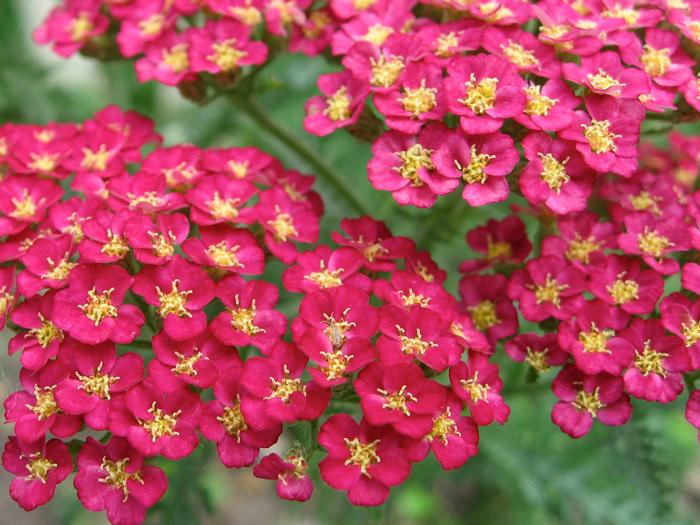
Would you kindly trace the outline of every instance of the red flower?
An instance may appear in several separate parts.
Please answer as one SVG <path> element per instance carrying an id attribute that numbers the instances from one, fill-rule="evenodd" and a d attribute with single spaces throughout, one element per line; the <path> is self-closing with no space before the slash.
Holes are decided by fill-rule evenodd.
<path id="1" fill-rule="evenodd" d="M 313 483 L 307 472 L 308 465 L 303 453 L 296 449 L 291 449 L 282 457 L 275 453 L 265 456 L 253 469 L 254 474 L 257 478 L 276 480 L 276 488 L 278 496 L 283 499 L 297 501 L 307 501 L 313 493 Z"/>

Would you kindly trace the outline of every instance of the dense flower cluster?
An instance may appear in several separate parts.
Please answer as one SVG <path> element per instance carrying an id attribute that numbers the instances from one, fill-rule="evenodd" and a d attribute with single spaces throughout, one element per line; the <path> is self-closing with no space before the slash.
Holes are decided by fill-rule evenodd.
<path id="1" fill-rule="evenodd" d="M 558 400 L 552 411 L 552 421 L 573 438 L 587 434 L 595 419 L 607 425 L 623 425 L 631 416 L 630 396 L 657 403 L 673 402 L 685 389 L 684 376 L 691 390 L 700 370 L 700 265 L 693 261 L 692 252 L 700 247 L 700 193 L 693 190 L 700 163 L 700 139 L 671 134 L 672 152 L 666 152 L 645 144 L 640 170 L 630 179 L 612 175 L 600 177 L 594 194 L 600 203 L 599 214 L 588 211 L 558 218 L 542 207 L 529 209 L 526 214 L 535 216 L 543 237 L 532 256 L 524 222 L 516 215 L 475 228 L 467 234 L 467 243 L 481 257 L 464 261 L 459 269 L 465 274 L 460 281 L 461 309 L 469 314 L 476 328 L 486 335 L 492 345 L 500 341 L 513 360 L 527 363 L 537 375 L 561 367 L 551 386 Z M 688 401 L 688 420 L 700 429 L 697 390 Z M 526 321 L 519 329 L 518 311 Z"/>
<path id="2" fill-rule="evenodd" d="M 330 245 L 308 249 L 317 239 L 323 204 L 311 187 L 314 178 L 283 169 L 277 160 L 253 148 L 200 149 L 193 146 L 162 147 L 151 121 L 110 106 L 82 124 L 7 125 L 0 128 L 0 236 L 0 290 L 2 318 L 16 333 L 9 343 L 10 354 L 19 354 L 21 389 L 5 399 L 5 417 L 15 428 L 3 454 L 3 466 L 15 475 L 10 494 L 27 511 L 45 503 L 77 464 L 74 482 L 80 502 L 89 510 L 104 511 L 114 525 L 137 524 L 166 490 L 168 479 L 152 459 L 180 460 L 195 451 L 201 436 L 216 443 L 221 462 L 228 467 L 253 466 L 262 450 L 276 444 L 286 426 L 308 424 L 311 437 L 282 455 L 270 453 L 254 466 L 256 476 L 276 480 L 280 497 L 305 501 L 313 489 L 307 470 L 310 457 L 322 447 L 328 452 L 319 467 L 323 480 L 361 506 L 381 504 L 391 488 L 407 479 L 412 464 L 433 453 L 445 469 L 458 468 L 477 452 L 478 426 L 506 420 L 510 411 L 502 400 L 497 366 L 488 360 L 493 348 L 443 287 L 446 274 L 408 238 L 392 236 L 384 224 L 368 217 L 343 220 Z M 301 296 L 297 315 L 291 323 L 277 308 L 279 288 L 261 276 L 272 258 L 285 264 L 282 287 Z M 90 433 L 73 459 L 66 442 L 85 429 Z"/>
<path id="3" fill-rule="evenodd" d="M 352 128 L 372 127 L 379 136 L 372 145 L 373 158 L 368 166 L 369 180 L 376 189 L 390 191 L 398 204 L 431 207 L 438 197 L 461 188 L 463 198 L 472 207 L 506 200 L 511 190 L 521 193 L 533 206 L 542 204 L 558 216 L 584 210 L 597 176 L 610 172 L 629 178 L 637 169 L 637 149 L 642 121 L 672 109 L 679 118 L 687 118 L 700 108 L 696 58 L 700 47 L 700 6 L 693 2 L 650 2 L 594 0 L 523 2 L 517 0 L 460 2 L 454 1 L 424 2 L 432 7 L 409 1 L 392 2 L 365 2 L 341 13 L 337 6 L 346 2 L 330 2 L 331 8 L 341 19 L 331 41 L 331 53 L 341 59 L 345 70 L 320 77 L 318 83 L 321 94 L 308 101 L 305 128 L 311 133 L 322 136 L 342 127 Z"/>

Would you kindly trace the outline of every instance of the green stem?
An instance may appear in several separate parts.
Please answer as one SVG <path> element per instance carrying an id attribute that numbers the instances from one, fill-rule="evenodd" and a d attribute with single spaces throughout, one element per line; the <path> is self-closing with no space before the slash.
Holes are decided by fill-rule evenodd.
<path id="1" fill-rule="evenodd" d="M 370 211 L 365 204 L 354 195 L 351 185 L 322 160 L 318 158 L 308 145 L 298 139 L 293 133 L 270 118 L 265 110 L 260 106 L 258 102 L 250 98 L 243 100 L 234 97 L 230 97 L 235 106 L 293 152 L 299 158 L 312 167 L 318 176 L 322 178 L 344 197 L 353 210 L 364 215 L 370 215 Z"/>

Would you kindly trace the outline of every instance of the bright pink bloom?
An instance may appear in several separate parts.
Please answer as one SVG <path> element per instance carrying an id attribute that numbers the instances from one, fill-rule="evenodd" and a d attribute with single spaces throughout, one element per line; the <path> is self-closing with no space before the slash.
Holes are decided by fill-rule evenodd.
<path id="1" fill-rule="evenodd" d="M 8 352 L 11 356 L 18 351 L 22 351 L 20 361 L 23 367 L 32 371 L 38 371 L 51 359 L 56 357 L 64 341 L 64 332 L 54 324 L 51 317 L 55 295 L 55 292 L 49 292 L 41 296 L 34 296 L 15 307 L 11 315 L 11 319 L 14 324 L 28 330 L 19 333 L 9 340 Z"/>
<path id="2" fill-rule="evenodd" d="M 169 32 L 156 41 L 146 44 L 144 57 L 139 59 L 135 64 L 138 81 L 143 82 L 155 80 L 167 85 L 175 86 L 194 77 L 191 68 L 189 56 L 190 39 L 193 29 L 189 29 L 181 33 Z"/>
<path id="3" fill-rule="evenodd" d="M 630 314 L 651 314 L 663 292 L 664 286 L 663 278 L 656 272 L 652 270 L 641 270 L 641 262 L 637 259 L 626 258 L 616 255 L 610 255 L 598 265 L 591 268 L 590 291 L 601 300 Z"/>
<path id="4" fill-rule="evenodd" d="M 649 91 L 649 78 L 646 73 L 635 68 L 626 68 L 622 65 L 619 54 L 612 51 L 605 51 L 590 57 L 582 57 L 580 65 L 570 62 L 563 63 L 563 72 L 566 80 L 585 86 L 594 94 L 607 95 L 615 98 L 626 99 L 635 99 L 640 95 Z"/>
<path id="5" fill-rule="evenodd" d="M 507 29 L 486 26 L 483 33 L 482 47 L 491 54 L 498 56 L 514 65 L 522 73 L 531 73 L 541 77 L 552 78 L 560 77 L 561 67 L 553 49 L 539 41 L 534 35 L 518 28 L 514 29 Z"/>
<path id="6" fill-rule="evenodd" d="M 459 268 L 460 272 L 467 273 L 488 268 L 494 265 L 514 265 L 522 263 L 531 251 L 532 246 L 528 238 L 524 223 L 516 215 L 511 215 L 500 221 L 491 218 L 485 225 L 470 229 L 466 235 L 466 240 L 472 251 L 483 254 L 483 259 L 472 259 L 461 262 Z"/>
<path id="7" fill-rule="evenodd" d="M 264 43 L 250 41 L 250 28 L 245 24 L 226 18 L 215 21 L 209 20 L 203 27 L 195 29 L 190 36 L 191 47 L 190 56 L 192 70 L 196 72 L 220 73 L 229 74 L 244 66 L 257 65 L 264 63 L 267 57 L 267 47 Z"/>
<path id="8" fill-rule="evenodd" d="M 548 132 L 561 130 L 565 128 L 573 121 L 575 108 L 580 104 L 579 98 L 575 96 L 567 84 L 558 78 L 552 78 L 542 85 L 530 82 L 523 88 L 527 100 L 522 114 L 515 115 L 514 119 L 523 126 L 533 130 L 540 130 Z"/>
<path id="9" fill-rule="evenodd" d="M 581 437 L 589 432 L 595 418 L 599 419 L 601 423 L 612 426 L 619 426 L 627 422 L 631 415 L 632 409 L 629 398 L 624 392 L 623 378 L 602 374 L 593 376 L 584 374 L 572 366 L 567 366 L 557 375 L 552 384 L 552 391 L 560 400 L 553 407 L 551 416 L 553 421 L 564 432 L 575 439 Z"/>
<path id="10" fill-rule="evenodd" d="M 63 165 L 67 168 L 80 174 L 94 175 L 106 179 L 124 173 L 125 169 L 124 161 L 121 155 L 121 149 L 125 139 L 121 133 L 109 129 L 93 125 L 91 130 L 82 132 L 73 145 L 73 154 L 67 158 Z"/>
<path id="11" fill-rule="evenodd" d="M 253 209 L 244 205 L 258 192 L 255 186 L 246 180 L 238 180 L 234 181 L 223 175 L 215 175 L 201 178 L 196 186 L 187 192 L 186 199 L 192 205 L 191 212 L 191 221 L 201 226 L 205 226 L 222 223 L 250 223 L 253 219 Z"/>
<path id="12" fill-rule="evenodd" d="M 156 503 L 167 490 L 168 482 L 165 473 L 158 467 L 146 464 L 143 455 L 131 446 L 126 439 L 119 437 L 112 437 L 106 445 L 88 436 L 78 455 L 78 468 L 74 482 L 78 498 L 85 508 L 92 511 L 105 511 L 108 519 L 112 525 L 140 525 L 146 519 L 146 511 Z"/>
<path id="13" fill-rule="evenodd" d="M 486 335 L 494 348 L 497 341 L 516 334 L 518 330 L 518 317 L 517 312 L 507 294 L 508 279 L 502 275 L 483 275 L 473 274 L 463 276 L 459 284 L 459 293 L 461 300 L 460 306 L 464 308 L 471 318 L 475 327 Z"/>
<path id="14" fill-rule="evenodd" d="M 304 121 L 304 127 L 307 132 L 320 136 L 328 135 L 339 128 L 354 124 L 359 118 L 365 106 L 365 100 L 369 91 L 367 85 L 346 71 L 320 75 L 317 81 L 319 90 L 323 94 L 309 99 L 306 104 L 306 117 Z"/>
<path id="15" fill-rule="evenodd" d="M 618 235 L 618 244 L 625 253 L 640 255 L 647 264 L 662 275 L 671 275 L 679 271 L 680 267 L 679 263 L 670 257 L 670 253 L 687 250 L 689 243 L 687 232 L 676 220 L 660 222 L 647 215 L 636 214 L 626 216 L 624 221 L 626 232 Z"/>
<path id="16" fill-rule="evenodd" d="M 99 4 L 91 0 L 73 0 L 65 5 L 53 9 L 40 27 L 35 30 L 33 37 L 37 43 L 45 45 L 51 43 L 53 51 L 62 57 L 69 57 L 79 50 L 92 39 L 106 32 L 110 20 L 99 12 Z"/>
<path id="17" fill-rule="evenodd" d="M 7 471 L 16 476 L 12 479 L 9 490 L 11 497 L 26 511 L 30 511 L 46 503 L 53 498 L 56 486 L 68 477 L 73 469 L 72 457 L 66 444 L 58 439 L 52 439 L 47 442 L 42 438 L 37 441 L 24 441 L 11 435 L 5 445 L 2 457 L 2 464 Z"/>
<path id="18" fill-rule="evenodd" d="M 542 243 L 542 255 L 564 256 L 573 265 L 584 270 L 588 269 L 592 263 L 597 263 L 603 259 L 604 249 L 615 247 L 614 227 L 612 223 L 606 222 L 599 222 L 599 217 L 594 213 L 586 211 L 560 218 L 557 222 L 559 236 L 547 236 Z"/>
<path id="19" fill-rule="evenodd" d="M 26 176 L 11 176 L 3 179 L 0 184 L 0 235 L 12 235 L 20 232 L 31 225 L 36 224 L 43 220 L 49 208 L 61 198 L 63 191 L 58 185 L 49 180 Z"/>
<path id="20" fill-rule="evenodd" d="M 494 420 L 500 424 L 505 423 L 510 413 L 510 408 L 504 401 L 500 393 L 504 383 L 500 379 L 497 365 L 488 361 L 488 356 L 478 352 L 469 352 L 467 362 L 463 361 L 450 368 L 449 375 L 451 387 L 454 392 L 467 406 L 475 423 L 481 426 L 490 425 Z"/>
<path id="21" fill-rule="evenodd" d="M 136 306 L 122 303 L 134 280 L 125 270 L 117 266 L 79 265 L 70 274 L 67 288 L 57 293 L 54 303 L 51 318 L 56 325 L 77 340 L 87 344 L 96 344 L 108 341 L 124 344 L 133 341 L 138 335 L 145 319 L 144 315 Z"/>
<path id="22" fill-rule="evenodd" d="M 659 308 L 661 315 L 661 321 L 665 329 L 674 334 L 681 339 L 693 369 L 700 368 L 700 302 L 694 302 L 680 293 L 674 293 L 665 297 L 661 303 Z"/>
<path id="23" fill-rule="evenodd" d="M 167 186 L 172 189 L 181 190 L 188 189 L 202 178 L 204 174 L 200 166 L 202 152 L 200 148 L 192 145 L 179 145 L 165 148 L 161 147 L 154 150 L 144 159 L 141 168 L 143 173 L 158 174 L 164 175 Z"/>
<path id="24" fill-rule="evenodd" d="M 303 453 L 296 449 L 291 449 L 282 457 L 275 453 L 266 456 L 254 467 L 253 472 L 256 477 L 264 479 L 276 480 L 276 490 L 279 497 L 283 499 L 295 501 L 307 501 L 313 493 L 313 482 L 307 474 L 308 465 Z"/>
<path id="25" fill-rule="evenodd" d="M 446 323 L 452 323 L 456 311 L 455 300 L 453 296 L 446 292 L 443 286 L 437 283 L 427 282 L 417 275 L 403 271 L 394 271 L 391 275 L 391 281 L 381 280 L 374 281 L 373 293 L 388 304 L 409 310 L 415 305 L 439 313 Z"/>
<path id="26" fill-rule="evenodd" d="M 682 50 L 679 37 L 674 32 L 656 28 L 650 28 L 645 31 L 644 37 L 645 41 L 643 47 L 637 39 L 630 40 L 632 45 L 621 46 L 619 52 L 622 59 L 627 63 L 644 70 L 653 82 L 661 86 L 671 87 L 684 86 L 692 77 L 692 68 L 694 61 Z"/>
<path id="27" fill-rule="evenodd" d="M 568 361 L 569 355 L 560 348 L 555 333 L 548 333 L 541 335 L 530 333 L 524 333 L 517 335 L 505 343 L 504 349 L 509 356 L 514 360 L 520 362 L 525 362 L 538 374 L 544 373 L 548 371 L 553 367 L 561 366 Z"/>
<path id="28" fill-rule="evenodd" d="M 27 297 L 31 297 L 45 288 L 54 289 L 60 289 L 66 286 L 69 275 L 77 263 L 73 261 L 74 248 L 72 238 L 66 234 L 55 237 L 38 237 L 19 258 L 26 268 L 17 275 L 17 285 L 18 291 Z"/>
<path id="29" fill-rule="evenodd" d="M 145 47 L 158 39 L 163 35 L 172 34 L 177 20 L 177 12 L 168 8 L 168 0 L 157 0 L 148 2 L 128 3 L 124 12 L 119 12 L 113 5 L 112 10 L 122 21 L 116 41 L 122 54 L 126 57 L 132 57 L 143 52 Z"/>
<path id="30" fill-rule="evenodd" d="M 146 266 L 136 276 L 132 291 L 144 298 L 147 303 L 156 306 L 156 312 L 163 320 L 163 329 L 168 336 L 176 340 L 184 340 L 194 337 L 203 332 L 206 327 L 207 319 L 202 309 L 214 298 L 214 284 L 204 269 L 176 255 L 170 262 L 160 266 Z"/>
<path id="31" fill-rule="evenodd" d="M 342 63 L 355 77 L 362 80 L 365 84 L 369 84 L 371 90 L 375 92 L 389 91 L 403 79 L 406 64 L 415 61 L 418 57 L 419 47 L 411 37 L 400 33 L 391 35 L 381 47 L 366 41 L 356 42 L 343 58 Z"/>
<path id="32" fill-rule="evenodd" d="M 168 190 L 165 175 L 161 173 L 151 174 L 140 172 L 133 176 L 126 175 L 110 179 L 107 184 L 107 189 L 109 194 L 108 201 L 111 207 L 117 209 L 127 208 L 149 214 L 172 210 L 184 207 L 184 200 L 182 195 Z"/>
<path id="33" fill-rule="evenodd" d="M 415 37 L 422 46 L 417 50 L 423 51 L 423 47 L 428 47 L 430 54 L 425 59 L 444 65 L 453 57 L 461 54 L 466 51 L 475 51 L 480 47 L 482 39 L 482 30 L 481 25 L 478 21 L 466 18 L 453 21 L 437 23 L 424 23 L 415 28 Z"/>
<path id="34" fill-rule="evenodd" d="M 331 43 L 331 51 L 333 55 L 344 55 L 356 42 L 367 41 L 376 46 L 381 46 L 386 42 L 390 35 L 400 33 L 402 29 L 414 19 L 411 10 L 414 0 L 400 0 L 393 3 L 392 8 L 375 12 L 364 11 L 350 21 L 344 24 L 334 33 Z"/>
<path id="35" fill-rule="evenodd" d="M 115 262 L 125 258 L 129 254 L 130 249 L 126 239 L 125 225 L 133 217 L 128 211 L 124 210 L 115 214 L 104 210 L 98 210 L 94 218 L 85 221 L 82 226 L 84 237 L 78 247 L 82 262 L 103 263 Z"/>
<path id="36" fill-rule="evenodd" d="M 205 226 L 199 228 L 200 238 L 189 238 L 182 245 L 183 251 L 197 264 L 210 267 L 217 273 L 233 273 L 247 275 L 257 275 L 263 273 L 265 264 L 265 256 L 254 235 L 242 228 L 233 228 L 224 224 Z"/>
<path id="37" fill-rule="evenodd" d="M 154 131 L 154 122 L 142 115 L 134 111 L 125 111 L 113 104 L 104 108 L 95 114 L 92 120 L 86 121 L 83 126 L 84 131 L 89 131 L 95 126 L 109 129 L 122 135 L 123 141 L 120 154 L 125 162 L 138 162 L 141 158 L 141 147 L 150 143 L 158 145 L 162 142 L 162 137 Z"/>
<path id="38" fill-rule="evenodd" d="M 368 291 L 371 287 L 371 283 L 368 277 L 359 273 L 363 263 L 362 257 L 354 250 L 350 248 L 341 248 L 334 251 L 326 245 L 322 245 L 313 250 L 299 254 L 296 259 L 296 264 L 284 271 L 282 278 L 283 285 L 289 292 L 310 293 L 320 289 L 336 288 L 343 285 L 356 287 Z"/>
<path id="39" fill-rule="evenodd" d="M 189 221 L 184 214 L 175 213 L 171 214 L 160 214 L 155 217 L 155 225 L 149 217 L 139 214 L 129 219 L 125 225 L 124 230 L 126 239 L 133 252 L 136 259 L 143 264 L 158 265 L 167 263 L 174 257 L 176 246 L 180 245 L 188 236 L 190 229 Z"/>

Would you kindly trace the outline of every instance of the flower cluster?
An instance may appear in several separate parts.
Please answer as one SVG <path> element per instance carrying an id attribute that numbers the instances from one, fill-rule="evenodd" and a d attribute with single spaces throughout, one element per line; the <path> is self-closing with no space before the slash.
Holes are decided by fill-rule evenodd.
<path id="1" fill-rule="evenodd" d="M 368 129 L 377 137 L 372 146 L 373 157 L 368 166 L 369 180 L 376 189 L 389 191 L 399 204 L 431 208 L 438 196 L 451 193 L 461 187 L 462 197 L 472 207 L 506 200 L 512 190 L 523 195 L 534 206 L 542 204 L 558 216 L 584 210 L 596 177 L 610 172 L 629 178 L 637 169 L 637 149 L 642 121 L 658 118 L 695 118 L 700 107 L 696 60 L 689 55 L 700 50 L 700 11 L 689 3 L 581 0 L 574 2 L 547 0 L 538 3 L 517 1 L 423 2 L 432 8 L 410 1 L 369 3 L 337 13 L 343 20 L 331 41 L 331 53 L 341 59 L 345 70 L 320 76 L 318 84 L 321 94 L 307 101 L 306 131 L 321 136 L 340 128 Z"/>
<path id="2" fill-rule="evenodd" d="M 558 400 L 552 411 L 552 421 L 573 438 L 588 434 L 595 419 L 606 425 L 623 425 L 631 416 L 630 396 L 655 403 L 671 403 L 683 392 L 686 382 L 691 390 L 700 370 L 700 266 L 692 260 L 692 253 L 699 248 L 700 214 L 698 192 L 693 190 L 700 161 L 700 140 L 671 134 L 672 152 L 666 152 L 645 144 L 640 170 L 629 180 L 612 174 L 599 179 L 594 194 L 600 203 L 601 214 L 586 211 L 565 217 L 555 217 L 545 207 L 531 208 L 543 238 L 532 257 L 524 222 L 514 214 L 501 221 L 492 220 L 468 233 L 467 243 L 481 257 L 464 261 L 459 269 L 465 273 L 460 282 L 461 308 L 469 314 L 476 328 L 486 335 L 492 345 L 500 341 L 512 359 L 529 364 L 535 376 L 561 367 L 551 386 Z M 688 402 L 688 420 L 700 429 L 697 390 Z M 526 324 L 519 330 L 518 311 Z"/>
<path id="3" fill-rule="evenodd" d="M 8 125 L 0 128 L 0 236 L 0 302 L 2 322 L 16 332 L 9 344 L 9 354 L 19 354 L 21 389 L 5 399 L 5 417 L 15 428 L 3 454 L 3 466 L 16 476 L 9 492 L 28 511 L 51 500 L 56 486 L 77 467 L 74 483 L 80 502 L 91 511 L 105 511 L 110 522 L 120 525 L 138 524 L 167 489 L 167 478 L 153 459 L 181 460 L 198 448 L 201 436 L 216 443 L 221 462 L 228 467 L 254 466 L 255 476 L 275 480 L 281 498 L 307 500 L 313 487 L 307 471 L 311 456 L 322 448 L 328 452 L 319 467 L 322 479 L 360 505 L 380 505 L 391 488 L 407 479 L 412 464 L 425 458 L 431 450 L 445 469 L 458 468 L 477 452 L 478 426 L 507 420 L 509 409 L 502 400 L 497 366 L 488 360 L 493 348 L 443 287 L 446 274 L 408 238 L 393 236 L 384 224 L 368 217 L 343 220 L 332 246 L 308 247 L 317 240 L 322 201 L 311 188 L 314 178 L 283 169 L 277 160 L 253 148 L 200 149 L 190 145 L 163 148 L 150 120 L 110 106 L 82 124 Z M 282 285 L 290 293 L 303 295 L 292 323 L 277 308 L 280 290 L 262 276 L 272 259 L 283 263 Z M 301 425 L 309 428 L 305 441 L 287 431 L 282 441 L 292 446 L 286 454 L 271 453 L 257 463 L 260 451 L 277 443 L 284 429 Z M 73 458 L 66 442 L 87 431 L 78 455 Z"/>

